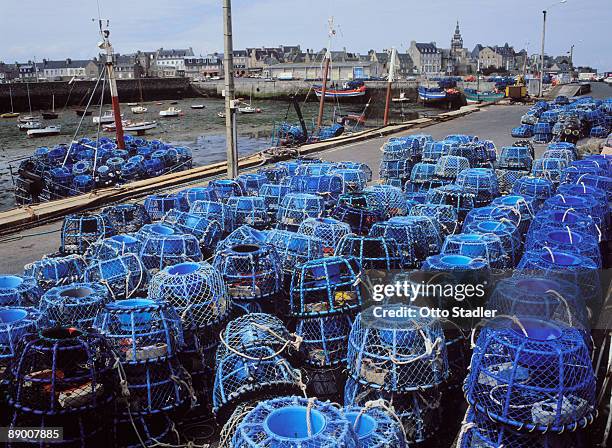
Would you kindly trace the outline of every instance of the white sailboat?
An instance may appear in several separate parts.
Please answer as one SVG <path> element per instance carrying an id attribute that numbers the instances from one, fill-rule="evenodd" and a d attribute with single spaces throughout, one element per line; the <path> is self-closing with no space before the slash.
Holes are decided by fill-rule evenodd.
<path id="1" fill-rule="evenodd" d="M 49 126 L 43 127 L 36 129 L 31 129 L 27 131 L 27 136 L 31 138 L 58 135 L 61 133 L 61 126 L 56 125 L 54 126 Z"/>
<path id="2" fill-rule="evenodd" d="M 181 109 L 176 108 L 172 106 L 168 108 L 168 109 L 159 111 L 159 116 L 162 117 L 177 117 L 182 113 Z"/>
<path id="3" fill-rule="evenodd" d="M 13 102 L 12 91 L 10 84 L 9 85 L 9 92 L 10 98 L 11 112 L 0 114 L 0 118 L 15 118 L 19 116 L 21 114 L 14 112 Z"/>
<path id="4" fill-rule="evenodd" d="M 94 116 L 92 120 L 94 124 L 102 124 L 113 123 L 114 121 L 114 115 L 113 111 L 105 111 L 103 115 L 101 116 Z M 122 117 L 123 119 L 123 114 Z"/>
<path id="5" fill-rule="evenodd" d="M 143 114 L 147 112 L 149 110 L 145 107 L 141 106 L 136 106 L 131 108 L 132 113 L 137 114 Z"/>

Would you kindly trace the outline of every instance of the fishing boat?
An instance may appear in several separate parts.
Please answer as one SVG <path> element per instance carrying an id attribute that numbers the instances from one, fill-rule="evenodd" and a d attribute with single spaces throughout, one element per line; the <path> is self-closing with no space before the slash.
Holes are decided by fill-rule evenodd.
<path id="1" fill-rule="evenodd" d="M 18 122 L 19 123 L 24 123 L 32 121 L 37 121 L 41 120 L 37 117 L 32 115 L 27 115 L 29 116 L 23 116 L 19 117 Z"/>
<path id="2" fill-rule="evenodd" d="M 246 106 L 239 107 L 238 110 L 241 114 L 252 114 L 257 112 L 257 109 L 250 105 L 244 105 Z"/>
<path id="3" fill-rule="evenodd" d="M 114 121 L 114 115 L 113 111 L 105 111 L 103 115 L 101 116 L 94 116 L 92 120 L 94 124 L 102 124 L 113 123 Z M 122 117 L 123 119 L 123 114 Z"/>
<path id="4" fill-rule="evenodd" d="M 392 99 L 393 102 L 409 102 L 410 100 L 410 98 L 406 96 L 406 93 L 401 91 L 399 97 L 393 98 Z"/>
<path id="5" fill-rule="evenodd" d="M 12 90 L 10 84 L 9 86 L 9 91 L 11 108 L 11 112 L 0 114 L 0 118 L 15 118 L 19 116 L 21 114 L 14 112 L 12 93 Z"/>
<path id="6" fill-rule="evenodd" d="M 137 133 L 139 135 L 143 135 L 145 131 L 153 129 L 157 127 L 157 121 L 144 121 L 140 122 L 129 123 L 124 127 L 124 131 Z"/>
<path id="7" fill-rule="evenodd" d="M 43 128 L 43 124 L 40 121 L 36 120 L 30 120 L 32 121 L 20 122 L 19 122 L 17 126 L 19 130 L 23 131 L 27 131 L 35 129 L 39 129 Z"/>
<path id="8" fill-rule="evenodd" d="M 58 135 L 61 133 L 61 126 L 56 125 L 52 126 L 48 126 L 40 128 L 35 129 L 31 129 L 27 131 L 27 135 L 29 138 L 44 137 Z"/>
<path id="9" fill-rule="evenodd" d="M 366 95 L 366 87 L 363 82 L 357 81 L 350 81 L 343 84 L 342 88 L 336 89 L 333 88 L 325 90 L 325 98 L 337 99 L 341 99 L 359 97 Z M 321 86 L 315 86 L 314 90 L 317 97 L 320 98 L 323 90 Z"/>
<path id="10" fill-rule="evenodd" d="M 158 116 L 167 118 L 172 117 L 177 117 L 182 113 L 181 109 L 175 108 L 176 107 L 171 107 L 165 110 L 161 110 Z"/>
<path id="11" fill-rule="evenodd" d="M 136 107 L 131 107 L 131 109 L 132 113 L 137 114 L 143 114 L 147 112 L 148 110 L 148 109 L 142 106 L 134 106 Z"/>
<path id="12" fill-rule="evenodd" d="M 130 102 L 126 104 L 128 105 L 126 106 L 131 107 L 138 106 L 138 103 L 134 102 Z"/>
<path id="13" fill-rule="evenodd" d="M 504 98 L 505 94 L 502 92 L 497 92 L 493 91 L 489 92 L 481 92 L 475 89 L 467 88 L 463 90 L 468 104 L 495 102 L 500 100 Z"/>
<path id="14" fill-rule="evenodd" d="M 443 89 L 439 87 L 432 87 L 418 86 L 418 92 L 419 98 L 422 102 L 427 103 L 434 103 L 444 101 L 447 99 L 447 92 Z"/>
<path id="15" fill-rule="evenodd" d="M 204 109 L 205 107 L 205 105 L 201 104 L 193 104 L 189 107 L 191 107 L 191 109 Z"/>
<path id="16" fill-rule="evenodd" d="M 45 119 L 56 119 L 60 116 L 59 115 L 55 110 L 55 98 L 53 93 L 52 98 L 52 110 L 50 111 L 43 111 L 41 116 Z"/>
<path id="17" fill-rule="evenodd" d="M 217 115 L 220 118 L 225 118 L 226 116 L 225 112 L 218 112 Z"/>
<path id="18" fill-rule="evenodd" d="M 171 100 L 170 105 L 178 105 L 178 101 L 172 101 Z"/>

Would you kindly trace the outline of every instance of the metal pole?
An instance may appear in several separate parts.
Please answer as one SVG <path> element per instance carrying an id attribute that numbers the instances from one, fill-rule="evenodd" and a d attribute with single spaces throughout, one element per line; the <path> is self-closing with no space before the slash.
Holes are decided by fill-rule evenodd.
<path id="1" fill-rule="evenodd" d="M 327 88 L 327 80 L 330 60 L 331 56 L 330 55 L 330 50 L 328 49 L 325 56 L 325 60 L 322 81 L 322 85 L 318 116 L 317 121 L 317 127 L 320 128 L 322 124 L 323 115 L 324 109 L 324 105 Z"/>
<path id="2" fill-rule="evenodd" d="M 235 118 L 234 89 L 233 66 L 233 53 L 232 32 L 231 9 L 231 0 L 223 0 L 224 32 L 224 64 L 225 86 L 225 107 L 226 129 L 227 172 L 229 178 L 235 178 L 238 174 L 238 162 L 237 149 L 235 135 Z"/>
<path id="3" fill-rule="evenodd" d="M 542 97 L 543 95 L 543 79 L 544 69 L 545 47 L 545 40 L 546 20 L 547 12 L 545 9 L 543 12 L 543 25 L 542 32 L 541 53 L 541 57 L 539 87 L 539 96 Z"/>
<path id="4" fill-rule="evenodd" d="M 394 83 L 395 73 L 395 67 L 396 49 L 393 47 L 390 56 L 390 60 L 388 78 L 388 82 L 386 94 L 386 98 L 384 116 L 384 126 L 387 126 L 389 121 L 389 113 L 391 100 L 392 86 L 393 81 Z"/>
<path id="5" fill-rule="evenodd" d="M 109 39 L 110 32 L 109 29 L 103 29 L 103 22 L 101 18 L 99 21 L 100 31 L 103 41 L 99 47 L 105 49 L 106 55 L 106 61 L 105 65 L 110 91 L 114 117 L 117 146 L 120 149 L 125 149 L 124 134 L 117 86 L 113 63 L 113 49 Z M 108 20 L 105 25 L 108 27 Z M 104 91 L 102 91 L 102 95 L 104 95 Z"/>

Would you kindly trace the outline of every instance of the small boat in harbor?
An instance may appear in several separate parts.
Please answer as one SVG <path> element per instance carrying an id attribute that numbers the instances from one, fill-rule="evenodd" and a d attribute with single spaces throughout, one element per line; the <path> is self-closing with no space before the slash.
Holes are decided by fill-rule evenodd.
<path id="1" fill-rule="evenodd" d="M 193 104 L 189 107 L 191 107 L 191 109 L 204 109 L 205 107 L 205 105 L 201 104 Z"/>
<path id="2" fill-rule="evenodd" d="M 148 109 L 142 106 L 136 106 L 131 108 L 132 113 L 137 114 L 143 114 L 147 112 L 148 110 Z"/>
<path id="3" fill-rule="evenodd" d="M 29 116 L 23 116 L 19 117 L 18 122 L 20 123 L 24 123 L 33 121 L 37 121 L 41 120 L 39 118 L 32 115 L 27 115 Z"/>
<path id="4" fill-rule="evenodd" d="M 427 103 L 432 103 L 444 101 L 447 99 L 447 92 L 443 89 L 439 87 L 432 87 L 418 86 L 418 92 L 419 98 L 422 102 Z"/>
<path id="5" fill-rule="evenodd" d="M 167 118 L 172 117 L 177 117 L 182 113 L 181 109 L 175 108 L 176 107 L 171 107 L 165 110 L 161 110 L 158 116 Z"/>
<path id="6" fill-rule="evenodd" d="M 61 133 L 61 126 L 54 125 L 56 126 L 48 126 L 36 129 L 31 129 L 27 131 L 27 136 L 30 138 L 42 137 L 58 135 Z"/>
<path id="7" fill-rule="evenodd" d="M 497 92 L 493 91 L 489 92 L 481 92 L 475 89 L 467 88 L 463 90 L 466 98 L 467 103 L 470 104 L 494 102 L 498 101 L 504 98 L 505 94 L 502 92 Z"/>
<path id="8" fill-rule="evenodd" d="M 252 114 L 257 112 L 257 109 L 253 107 L 250 105 L 244 105 L 246 106 L 239 107 L 238 110 L 241 114 Z"/>
<path id="9" fill-rule="evenodd" d="M 55 110 L 55 99 L 53 94 L 52 97 L 52 107 L 51 111 L 43 111 L 42 114 L 43 119 L 56 119 L 60 116 L 59 115 Z"/>
<path id="10" fill-rule="evenodd" d="M 123 130 L 127 132 L 133 132 L 139 135 L 144 135 L 145 131 L 153 129 L 157 127 L 157 121 L 148 121 L 134 122 L 127 120 L 124 121 L 122 121 Z M 113 123 L 102 126 L 105 131 L 114 132 L 116 131 L 116 125 Z"/>
<path id="11" fill-rule="evenodd" d="M 26 131 L 43 128 L 43 124 L 39 121 L 33 119 L 33 120 L 22 122 L 20 121 L 17 126 L 19 130 Z"/>
<path id="12" fill-rule="evenodd" d="M 226 116 L 225 112 L 218 112 L 217 115 L 220 118 L 225 118 Z"/>
<path id="13" fill-rule="evenodd" d="M 92 120 L 94 124 L 104 124 L 113 123 L 114 121 L 114 115 L 113 111 L 107 111 L 101 116 L 94 116 Z"/>
<path id="14" fill-rule="evenodd" d="M 126 106 L 131 107 L 138 106 L 138 103 L 134 102 L 130 102 L 126 104 L 128 105 Z"/>
<path id="15" fill-rule="evenodd" d="M 410 98 L 406 96 L 406 93 L 401 91 L 399 97 L 395 98 L 392 98 L 392 101 L 395 102 L 409 102 L 410 100 Z"/>
<path id="16" fill-rule="evenodd" d="M 14 118 L 19 117 L 19 113 L 14 112 L 13 102 L 12 91 L 10 84 L 9 87 L 9 92 L 11 108 L 11 112 L 0 114 L 0 118 Z"/>
<path id="17" fill-rule="evenodd" d="M 325 92 L 325 98 L 339 99 L 359 97 L 366 95 L 366 87 L 363 82 L 359 81 L 350 81 L 345 83 L 340 89 L 328 88 Z M 314 89 L 316 95 L 319 99 L 322 94 L 322 87 L 317 85 Z"/>

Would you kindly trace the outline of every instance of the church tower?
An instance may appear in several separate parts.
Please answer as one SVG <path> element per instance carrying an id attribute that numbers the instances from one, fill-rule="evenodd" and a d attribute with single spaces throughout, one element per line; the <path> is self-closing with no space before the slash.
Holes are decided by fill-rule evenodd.
<path id="1" fill-rule="evenodd" d="M 451 41 L 451 54 L 457 56 L 460 54 L 463 48 L 463 38 L 462 38 L 459 26 L 459 21 L 457 21 L 456 28 L 453 37 Z"/>

